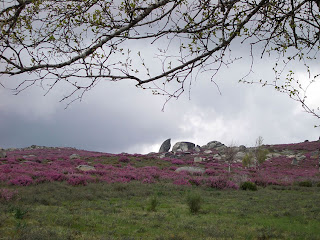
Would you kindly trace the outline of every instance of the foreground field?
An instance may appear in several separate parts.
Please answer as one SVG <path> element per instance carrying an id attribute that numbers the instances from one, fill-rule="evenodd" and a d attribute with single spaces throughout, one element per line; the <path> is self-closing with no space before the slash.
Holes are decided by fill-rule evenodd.
<path id="1" fill-rule="evenodd" d="M 0 208 L 0 239 L 90 239 L 320 239 L 320 187 L 282 186 L 275 186 L 261 187 L 256 191 L 230 190 L 219 190 L 207 187 L 175 185 L 171 183 L 144 184 L 139 182 L 121 183 L 90 183 L 86 186 L 73 186 L 65 182 L 49 182 L 39 185 L 19 186 L 13 185 L 9 186 L 5 185 L 0 186 L 8 191 L 8 199 L 2 198 Z M 200 210 L 193 213 L 189 212 L 192 206 L 187 204 L 187 200 L 190 196 L 197 200 L 200 205 Z"/>

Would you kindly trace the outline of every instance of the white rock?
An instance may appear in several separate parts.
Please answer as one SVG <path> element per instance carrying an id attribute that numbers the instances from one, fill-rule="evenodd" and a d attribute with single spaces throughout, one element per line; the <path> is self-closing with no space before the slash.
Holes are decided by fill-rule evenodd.
<path id="1" fill-rule="evenodd" d="M 204 168 L 196 167 L 180 167 L 176 169 L 175 172 L 179 172 L 184 171 L 192 173 L 204 173 L 205 171 L 205 169 Z"/>
<path id="2" fill-rule="evenodd" d="M 195 163 L 202 162 L 206 160 L 207 159 L 197 156 L 199 157 L 195 157 L 194 160 Z"/>
<path id="3" fill-rule="evenodd" d="M 213 159 L 220 160 L 223 158 L 218 154 L 214 154 L 216 155 L 213 155 Z"/>
<path id="4" fill-rule="evenodd" d="M 81 156 L 77 154 L 73 154 L 68 158 L 71 159 L 79 159 L 80 157 Z"/>
<path id="5" fill-rule="evenodd" d="M 78 169 L 82 171 L 86 171 L 95 170 L 95 168 L 91 166 L 87 165 L 80 165 L 76 167 Z"/>

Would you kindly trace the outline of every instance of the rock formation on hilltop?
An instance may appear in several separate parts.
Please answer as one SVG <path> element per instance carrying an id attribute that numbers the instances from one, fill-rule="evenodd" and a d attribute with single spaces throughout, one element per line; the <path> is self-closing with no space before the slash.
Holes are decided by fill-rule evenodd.
<path id="1" fill-rule="evenodd" d="M 159 150 L 159 153 L 169 152 L 169 151 L 171 147 L 171 140 L 170 138 L 166 140 L 162 143 L 162 144 Z"/>
<path id="2" fill-rule="evenodd" d="M 178 142 L 173 146 L 172 151 L 175 152 L 180 152 L 193 151 L 195 147 L 195 144 L 190 142 Z"/>

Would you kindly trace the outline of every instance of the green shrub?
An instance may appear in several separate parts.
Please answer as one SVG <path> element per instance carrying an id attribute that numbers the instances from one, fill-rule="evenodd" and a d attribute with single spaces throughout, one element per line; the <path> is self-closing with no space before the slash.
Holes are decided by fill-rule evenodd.
<path id="1" fill-rule="evenodd" d="M 249 167 L 253 162 L 253 157 L 252 153 L 245 153 L 247 154 L 243 157 L 242 162 L 243 166 L 245 167 Z"/>
<path id="2" fill-rule="evenodd" d="M 261 147 L 257 150 L 256 154 L 256 158 L 259 165 L 265 162 L 265 161 L 267 157 L 267 155 L 269 152 L 268 150 Z"/>
<path id="3" fill-rule="evenodd" d="M 257 187 L 255 183 L 247 181 L 242 183 L 241 182 L 240 189 L 245 190 L 257 191 Z"/>
<path id="4" fill-rule="evenodd" d="M 19 207 L 13 209 L 14 215 L 15 218 L 18 219 L 23 219 L 24 217 L 27 213 L 27 211 L 25 210 L 23 210 Z"/>
<path id="5" fill-rule="evenodd" d="M 312 182 L 309 180 L 304 180 L 306 181 L 302 181 L 298 182 L 298 186 L 305 187 L 312 187 Z"/>
<path id="6" fill-rule="evenodd" d="M 320 182 L 318 182 L 317 185 L 317 187 L 320 187 Z"/>
<path id="7" fill-rule="evenodd" d="M 187 195 L 187 202 L 190 212 L 190 213 L 194 214 L 198 213 L 201 208 L 202 200 L 200 195 L 195 193 L 194 193 Z"/>
<path id="8" fill-rule="evenodd" d="M 148 211 L 152 211 L 155 212 L 157 207 L 159 204 L 159 202 L 156 196 L 153 196 L 149 201 Z"/>

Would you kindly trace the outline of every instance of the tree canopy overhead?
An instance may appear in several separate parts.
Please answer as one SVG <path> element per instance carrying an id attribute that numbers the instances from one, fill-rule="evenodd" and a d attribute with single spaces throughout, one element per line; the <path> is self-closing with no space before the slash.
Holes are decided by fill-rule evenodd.
<path id="1" fill-rule="evenodd" d="M 252 58 L 257 55 L 265 59 L 272 54 L 277 54 L 279 61 L 274 65 L 275 79 L 257 79 L 257 83 L 274 86 L 278 90 L 286 93 L 295 100 L 300 102 L 306 111 L 320 119 L 319 110 L 310 108 L 306 103 L 306 90 L 291 69 L 285 69 L 288 63 L 296 61 L 305 66 L 311 83 L 317 80 L 319 72 L 314 73 L 307 61 L 316 61 L 320 47 L 320 0 L 184 0 L 88 0 L 84 1 L 78 0 L 0 0 L 0 84 L 5 87 L 4 79 L 10 79 L 9 76 L 20 75 L 23 80 L 13 89 L 18 93 L 31 86 L 39 84 L 49 91 L 62 81 L 74 88 L 63 100 L 80 98 L 101 80 L 117 81 L 128 80 L 135 82 L 136 86 L 152 90 L 156 94 L 168 95 L 168 99 L 179 96 L 201 70 L 210 72 L 214 82 L 214 76 L 222 66 L 231 64 L 233 60 L 229 54 L 234 44 L 245 44 L 250 47 Z M 146 45 L 137 52 L 130 51 L 135 44 Z M 149 58 L 148 47 L 157 50 L 152 52 L 153 58 Z M 156 70 L 150 68 L 155 63 L 160 67 Z M 246 82 L 246 78 L 239 80 Z"/>

